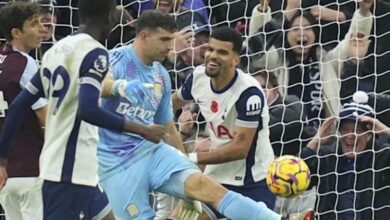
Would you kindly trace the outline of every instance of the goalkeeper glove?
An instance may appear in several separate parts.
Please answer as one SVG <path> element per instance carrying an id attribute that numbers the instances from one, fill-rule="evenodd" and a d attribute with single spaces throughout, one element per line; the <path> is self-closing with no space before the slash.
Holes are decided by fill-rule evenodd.
<path id="1" fill-rule="evenodd" d="M 149 104 L 153 97 L 153 92 L 152 94 L 151 89 L 153 89 L 153 85 L 151 84 L 143 84 L 138 80 L 127 81 L 125 80 L 116 80 L 112 88 L 111 93 L 115 96 L 120 96 L 126 98 L 133 104 L 140 104 L 146 101 L 147 101 Z"/>
<path id="2" fill-rule="evenodd" d="M 200 202 L 196 200 L 188 201 L 182 200 L 180 215 L 179 219 L 182 220 L 197 220 L 199 216 L 202 212 L 202 207 L 201 202 Z"/>

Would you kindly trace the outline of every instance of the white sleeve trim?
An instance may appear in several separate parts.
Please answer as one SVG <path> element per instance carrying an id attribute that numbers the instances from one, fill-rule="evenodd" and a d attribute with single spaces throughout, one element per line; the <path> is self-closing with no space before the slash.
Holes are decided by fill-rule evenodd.
<path id="1" fill-rule="evenodd" d="M 38 88 L 37 88 L 30 82 L 29 82 L 26 87 L 26 88 L 32 95 L 36 95 L 39 91 Z"/>
<path id="2" fill-rule="evenodd" d="M 32 111 L 33 109 L 34 111 L 39 109 L 47 105 L 48 102 L 47 99 L 43 98 L 41 98 L 37 100 L 31 107 Z M 39 91 L 31 82 L 29 82 L 26 87 L 27 91 L 29 91 L 32 95 L 36 95 Z"/>
<path id="3" fill-rule="evenodd" d="M 177 94 L 178 92 L 178 97 L 180 101 L 188 101 L 186 100 L 185 100 L 183 96 L 182 95 L 182 89 L 184 87 L 181 87 L 181 89 L 180 87 L 178 91 Z"/>
<path id="4" fill-rule="evenodd" d="M 37 100 L 31 107 L 31 109 L 35 111 L 36 110 L 37 110 L 47 105 L 48 103 L 47 99 L 43 98 L 41 98 Z"/>
<path id="5" fill-rule="evenodd" d="M 93 78 L 89 77 L 81 77 L 80 80 L 80 84 L 87 84 L 91 85 L 95 87 L 101 92 L 102 88 L 102 86 L 100 82 Z"/>
<path id="6" fill-rule="evenodd" d="M 242 127 L 253 128 L 257 128 L 259 124 L 259 122 L 257 121 L 245 121 L 237 119 L 236 120 L 235 124 Z"/>

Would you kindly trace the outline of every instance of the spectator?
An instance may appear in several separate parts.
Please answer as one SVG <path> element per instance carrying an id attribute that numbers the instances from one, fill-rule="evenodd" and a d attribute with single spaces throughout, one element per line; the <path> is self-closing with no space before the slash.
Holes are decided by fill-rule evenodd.
<path id="1" fill-rule="evenodd" d="M 369 103 L 376 111 L 382 122 L 389 126 L 390 124 L 389 117 L 385 116 L 389 111 L 381 106 L 383 103 L 371 98 L 380 94 L 390 95 L 390 81 L 387 73 L 390 68 L 389 64 L 390 56 L 388 52 L 390 49 L 388 42 L 390 41 L 390 26 L 388 22 L 390 18 L 390 3 L 380 0 L 376 0 L 371 9 L 374 14 L 374 22 L 376 28 L 373 28 L 371 35 L 364 35 L 357 36 L 350 48 L 350 55 L 351 59 L 344 63 L 344 66 L 342 74 L 342 84 L 341 95 L 342 101 L 346 102 L 351 98 L 353 93 L 359 90 L 367 92 L 370 94 L 370 100 L 373 100 L 372 105 Z"/>
<path id="2" fill-rule="evenodd" d="M 172 85 L 172 89 L 176 90 L 183 84 L 188 75 L 192 73 L 192 72 L 195 67 L 204 63 L 205 46 L 208 41 L 209 37 L 209 28 L 203 18 L 198 14 L 198 13 L 195 12 L 191 13 L 185 13 L 178 16 L 176 22 L 179 31 L 176 36 L 175 43 L 175 48 L 171 52 L 168 57 L 163 64 L 169 71 L 171 78 Z"/>
<path id="3" fill-rule="evenodd" d="M 110 49 L 115 48 L 118 46 L 122 46 L 130 43 L 130 42 L 135 36 L 135 21 L 133 17 L 131 15 L 128 10 L 127 10 L 122 6 L 117 6 L 117 10 L 116 11 L 117 15 L 117 19 L 116 24 L 109 37 L 107 43 L 107 48 Z"/>
<path id="4" fill-rule="evenodd" d="M 367 59 L 365 59 L 370 43 L 367 36 L 361 35 L 363 34 L 359 34 L 350 39 L 349 54 L 349 60 L 344 62 L 344 65 L 341 76 L 341 87 L 340 96 L 343 103 L 349 102 L 352 98 L 352 94 L 358 91 L 363 91 L 369 93 L 368 105 L 370 105 L 377 113 L 377 118 L 381 121 L 388 126 L 390 126 L 390 95 L 384 94 L 380 94 L 376 93 L 373 89 L 376 85 L 376 74 L 371 74 L 367 75 L 364 73 L 365 67 L 367 64 Z"/>
<path id="5" fill-rule="evenodd" d="M 53 0 L 54 3 L 55 1 L 60 15 L 58 18 L 56 30 L 57 34 L 64 37 L 69 35 L 75 32 L 77 29 L 79 25 L 79 21 L 78 4 L 79 0 Z"/>
<path id="6" fill-rule="evenodd" d="M 389 1 L 378 0 L 374 0 L 374 4 L 371 8 L 374 18 L 372 31 L 369 36 L 370 36 L 371 43 L 368 48 L 367 56 L 364 59 L 364 65 L 362 66 L 361 75 L 364 78 L 371 78 L 373 83 L 368 88 L 370 92 L 383 93 L 390 95 L 390 77 L 388 77 L 388 72 L 390 68 L 390 52 L 390 22 L 389 24 L 390 17 L 390 5 Z"/>
<path id="7" fill-rule="evenodd" d="M 310 8 L 310 11 L 317 21 L 320 26 L 321 30 L 320 37 L 320 41 L 323 45 L 326 50 L 330 50 L 337 46 L 338 42 L 344 39 L 350 25 L 352 18 L 354 12 L 358 4 L 354 1 L 348 0 L 305 0 L 307 1 L 302 1 L 301 6 L 303 8 Z"/>
<path id="8" fill-rule="evenodd" d="M 390 128 L 386 126 L 375 118 L 375 113 L 371 107 L 365 104 L 360 103 L 356 100 L 353 102 L 344 104 L 344 109 L 340 111 L 336 137 L 332 126 L 336 120 L 334 116 L 326 119 L 319 129 L 317 134 L 302 151 L 301 155 L 305 160 L 309 167 L 312 175 L 311 180 L 311 185 L 317 186 L 318 192 L 318 196 L 316 206 L 316 211 L 321 219 L 341 219 L 345 220 L 354 219 L 375 219 L 373 220 L 386 219 L 390 214 L 390 202 L 389 198 L 390 192 L 390 176 L 387 168 L 390 166 L 390 147 L 388 143 L 382 144 L 376 141 L 376 135 L 383 136 L 390 136 Z"/>
<path id="9" fill-rule="evenodd" d="M 136 0 L 117 0 L 117 4 L 122 4 L 125 8 L 134 12 L 136 12 L 135 13 L 134 18 L 136 18 L 139 16 L 135 16 L 140 14 L 146 10 L 153 9 L 155 4 L 160 0 L 146 0 L 142 1 Z M 182 2 L 182 6 L 191 10 L 197 12 L 203 16 L 207 22 L 209 19 L 208 12 L 207 8 L 202 0 L 179 0 Z M 167 5 L 172 5 L 171 0 L 166 0 L 163 4 Z"/>
<path id="10" fill-rule="evenodd" d="M 365 60 L 364 58 L 367 54 L 370 43 L 367 36 L 359 32 L 357 35 L 351 37 L 349 45 L 348 56 L 349 59 L 345 61 L 341 74 L 341 85 L 340 96 L 343 103 L 349 102 L 352 98 L 352 96 L 356 91 L 360 90 L 368 93 L 373 92 L 374 82 L 375 84 L 374 74 L 366 76 L 363 71 L 365 64 Z"/>
<path id="11" fill-rule="evenodd" d="M 251 68 L 264 68 L 269 71 L 273 71 L 277 77 L 280 85 L 279 89 L 282 94 L 296 95 L 300 100 L 304 102 L 309 124 L 314 127 L 318 127 L 320 120 L 326 116 L 332 115 L 336 115 L 340 107 L 339 98 L 340 84 L 339 75 L 340 61 L 347 58 L 348 40 L 345 39 L 339 43 L 337 47 L 327 53 L 318 43 L 319 31 L 315 19 L 312 14 L 306 11 L 298 12 L 299 4 L 293 0 L 289 0 L 284 15 L 289 23 L 285 40 L 283 37 L 283 33 L 273 32 L 271 36 L 267 36 L 268 42 L 264 41 L 265 37 L 261 31 L 249 39 L 249 51 L 251 55 Z M 371 27 L 372 17 L 369 11 L 373 0 L 367 2 L 360 2 L 360 7 L 359 11 L 355 12 L 349 32 L 354 33 L 361 32 L 367 35 L 370 33 Z M 250 33 L 253 33 L 269 20 L 272 25 L 283 24 L 282 20 L 275 18 L 272 21 L 269 7 L 259 5 L 253 11 L 250 28 Z M 263 8 L 266 12 L 260 12 Z"/>
<path id="12" fill-rule="evenodd" d="M 59 11 L 55 8 L 56 4 L 56 2 L 55 1 L 47 0 L 41 0 L 38 2 L 41 6 L 41 12 L 40 10 L 41 22 L 43 23 L 44 29 L 42 33 L 42 42 L 41 47 L 31 52 L 32 57 L 40 61 L 47 50 L 51 48 L 51 46 L 57 42 L 59 40 L 63 38 L 63 37 L 56 34 L 55 30 L 57 23 L 57 22 L 59 15 Z"/>
<path id="13" fill-rule="evenodd" d="M 306 117 L 303 105 L 296 96 L 288 95 L 284 97 L 280 96 L 277 79 L 273 73 L 267 73 L 266 71 L 255 73 L 254 77 L 262 87 L 266 95 L 269 108 L 270 119 L 269 123 L 270 131 L 270 140 L 276 157 L 287 154 L 292 155 L 297 155 L 300 151 L 303 139 L 308 138 L 309 129 L 304 129 L 305 127 L 304 121 Z"/>

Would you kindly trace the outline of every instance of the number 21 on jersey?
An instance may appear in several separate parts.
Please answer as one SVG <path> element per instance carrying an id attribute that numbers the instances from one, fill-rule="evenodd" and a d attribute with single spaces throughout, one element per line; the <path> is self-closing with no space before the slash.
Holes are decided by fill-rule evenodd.
<path id="1" fill-rule="evenodd" d="M 0 91 L 0 118 L 4 118 L 5 116 L 5 110 L 9 109 L 8 108 L 8 103 L 9 102 L 5 101 L 3 94 L 3 91 Z"/>

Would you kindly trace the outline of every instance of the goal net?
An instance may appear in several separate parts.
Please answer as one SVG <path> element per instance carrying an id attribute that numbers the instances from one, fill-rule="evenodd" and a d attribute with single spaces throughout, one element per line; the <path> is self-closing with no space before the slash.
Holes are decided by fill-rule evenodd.
<path id="1" fill-rule="evenodd" d="M 241 33 L 244 39 L 240 68 L 254 76 L 263 89 L 266 96 L 270 119 L 269 123 L 271 144 L 276 156 L 288 154 L 300 155 L 305 147 L 314 137 L 326 118 L 334 116 L 338 117 L 343 108 L 343 104 L 352 102 L 354 93 L 363 90 L 369 98 L 357 99 L 362 104 L 366 104 L 372 107 L 376 113 L 373 117 L 390 127 L 390 77 L 388 73 L 390 69 L 390 2 L 386 0 L 342 0 L 330 1 L 308 0 L 225 0 L 159 0 L 155 6 L 152 0 L 118 0 L 118 7 L 119 20 L 106 44 L 109 49 L 130 44 L 135 35 L 135 23 L 138 16 L 145 10 L 158 7 L 162 10 L 169 10 L 169 4 L 173 4 L 171 12 L 181 23 L 178 28 L 190 28 L 193 32 L 190 45 L 181 45 L 175 40 L 176 55 L 166 65 L 171 77 L 173 91 L 178 89 L 195 66 L 203 63 L 204 47 L 205 42 L 202 33 L 208 33 L 214 28 L 225 25 L 233 27 Z M 336 122 L 327 134 L 332 136 L 330 141 L 313 149 L 309 158 L 314 163 L 312 171 L 314 188 L 309 192 L 293 199 L 277 200 L 275 209 L 284 215 L 304 211 L 312 207 L 322 219 L 382 219 L 390 212 L 390 196 L 389 139 L 381 131 L 372 135 L 366 130 L 360 133 L 359 124 L 354 126 L 351 139 L 346 142 L 346 136 L 340 132 L 341 124 Z M 184 107 L 175 117 L 185 145 L 187 152 L 209 151 L 211 145 L 207 123 L 199 111 L 199 107 L 194 103 Z M 49 5 L 52 15 L 56 17 L 57 23 L 47 22 L 44 28 L 55 27 L 51 41 L 60 39 L 76 31 L 78 26 L 77 0 L 56 0 Z M 160 206 L 164 217 L 174 208 L 175 202 L 169 201 Z M 353 157 L 349 157 L 344 147 L 349 147 L 354 151 L 360 151 Z M 153 192 L 150 199 L 157 210 L 157 196 Z M 34 50 L 32 54 L 39 62 L 39 57 Z M 182 15 L 191 10 L 191 16 Z M 370 129 L 376 126 L 365 123 Z M 0 7 L 7 2 L 1 0 Z"/>

